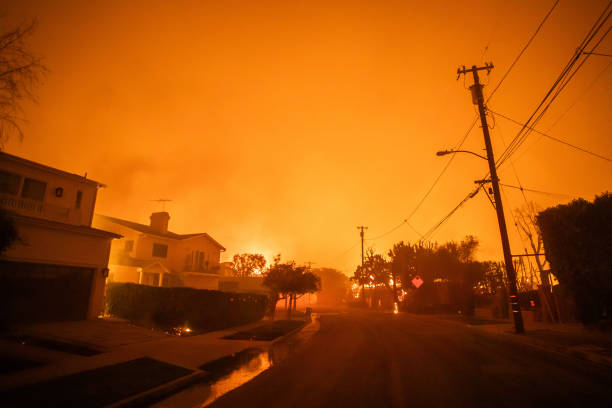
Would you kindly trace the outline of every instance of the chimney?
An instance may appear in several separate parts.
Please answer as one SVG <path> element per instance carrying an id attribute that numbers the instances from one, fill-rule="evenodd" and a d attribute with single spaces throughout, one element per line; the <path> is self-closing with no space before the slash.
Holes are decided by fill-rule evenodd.
<path id="1" fill-rule="evenodd" d="M 161 233 L 166 233 L 168 230 L 168 224 L 170 217 L 168 212 L 156 212 L 151 214 L 150 219 L 150 224 L 151 228 Z"/>

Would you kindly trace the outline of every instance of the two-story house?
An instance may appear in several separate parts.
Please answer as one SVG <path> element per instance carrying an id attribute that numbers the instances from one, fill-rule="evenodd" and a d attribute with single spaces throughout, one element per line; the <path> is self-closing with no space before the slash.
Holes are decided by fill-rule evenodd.
<path id="1" fill-rule="evenodd" d="M 167 212 L 156 212 L 151 215 L 149 225 L 98 214 L 94 215 L 94 225 L 98 228 L 119 234 L 124 237 L 113 242 L 109 267 L 109 282 L 129 282 L 155 286 L 188 286 L 201 289 L 218 289 L 220 253 L 226 249 L 207 233 L 179 234 L 167 230 L 170 217 Z"/>
<path id="2" fill-rule="evenodd" d="M 116 234 L 92 228 L 91 224 L 98 190 L 103 185 L 93 180 L 5 153 L 0 151 L 0 208 L 9 215 L 18 232 L 18 239 L 0 255 L 0 324 L 9 325 L 39 321 L 74 320 L 97 317 L 103 310 L 104 287 L 112 238 L 120 238 Z"/>

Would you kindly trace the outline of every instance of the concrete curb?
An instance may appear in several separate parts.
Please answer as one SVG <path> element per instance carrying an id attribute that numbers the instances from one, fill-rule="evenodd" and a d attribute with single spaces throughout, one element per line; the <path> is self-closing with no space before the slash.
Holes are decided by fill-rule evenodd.
<path id="1" fill-rule="evenodd" d="M 208 373 L 201 371 L 196 371 L 196 372 L 161 385 L 112 404 L 105 407 L 108 408 L 123 408 L 142 407 L 150 405 L 182 390 L 205 379 L 208 375 Z"/>
<path id="2" fill-rule="evenodd" d="M 312 319 L 309 321 L 305 321 L 304 320 L 305 324 L 292 330 L 289 332 L 283 335 L 278 337 L 270 342 L 270 344 L 273 344 L 286 339 L 291 336 L 314 324 L 314 322 Z"/>

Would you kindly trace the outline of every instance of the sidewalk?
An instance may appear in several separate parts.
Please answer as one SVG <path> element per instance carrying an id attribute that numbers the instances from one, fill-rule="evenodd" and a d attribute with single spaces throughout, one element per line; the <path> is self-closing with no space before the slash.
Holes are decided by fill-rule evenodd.
<path id="1" fill-rule="evenodd" d="M 528 320 L 524 322 L 525 334 L 515 334 L 513 320 L 487 319 L 476 316 L 471 318 L 465 318 L 462 323 L 466 324 L 476 330 L 480 330 L 496 336 L 503 336 L 507 339 L 515 342 L 548 351 L 559 353 L 603 365 L 612 366 L 612 332 L 606 332 L 586 327 L 579 323 L 561 323 L 555 324 Z M 460 319 L 452 319 L 457 321 Z"/>
<path id="2" fill-rule="evenodd" d="M 223 337 L 261 325 L 262 321 L 238 327 L 186 337 L 177 337 L 135 326 L 124 322 L 100 319 L 95 321 L 63 322 L 32 326 L 13 334 L 11 338 L 4 336 L 0 339 L 0 359 L 20 360 L 37 362 L 42 364 L 34 367 L 0 373 L 0 393 L 40 383 L 51 383 L 56 379 L 78 373 L 135 361 L 139 364 L 149 364 L 151 359 L 157 364 L 167 364 L 184 371 L 176 371 L 181 378 L 192 380 L 205 374 L 199 367 L 206 363 L 254 347 L 266 350 L 270 345 L 271 341 L 235 340 L 223 339 Z M 176 386 L 172 381 L 168 381 L 169 385 Z M 25 344 L 20 343 L 21 339 L 25 339 Z"/>

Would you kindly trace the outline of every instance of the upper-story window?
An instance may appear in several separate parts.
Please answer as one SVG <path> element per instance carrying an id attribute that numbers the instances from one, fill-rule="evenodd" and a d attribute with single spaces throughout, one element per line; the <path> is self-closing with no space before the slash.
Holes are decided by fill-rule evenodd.
<path id="1" fill-rule="evenodd" d="M 154 243 L 153 246 L 152 256 L 157 257 L 165 258 L 167 257 L 168 247 L 167 245 Z"/>
<path id="2" fill-rule="evenodd" d="M 81 204 L 83 195 L 83 192 L 80 190 L 77 191 L 77 192 L 75 204 L 75 209 L 79 209 L 81 208 Z"/>
<path id="3" fill-rule="evenodd" d="M 21 195 L 22 197 L 38 201 L 43 201 L 47 184 L 41 181 L 29 178 L 25 178 L 22 189 Z"/>
<path id="4" fill-rule="evenodd" d="M 21 182 L 21 176 L 16 174 L 0 170 L 0 193 L 7 193 L 13 195 L 18 195 L 19 189 Z"/>

